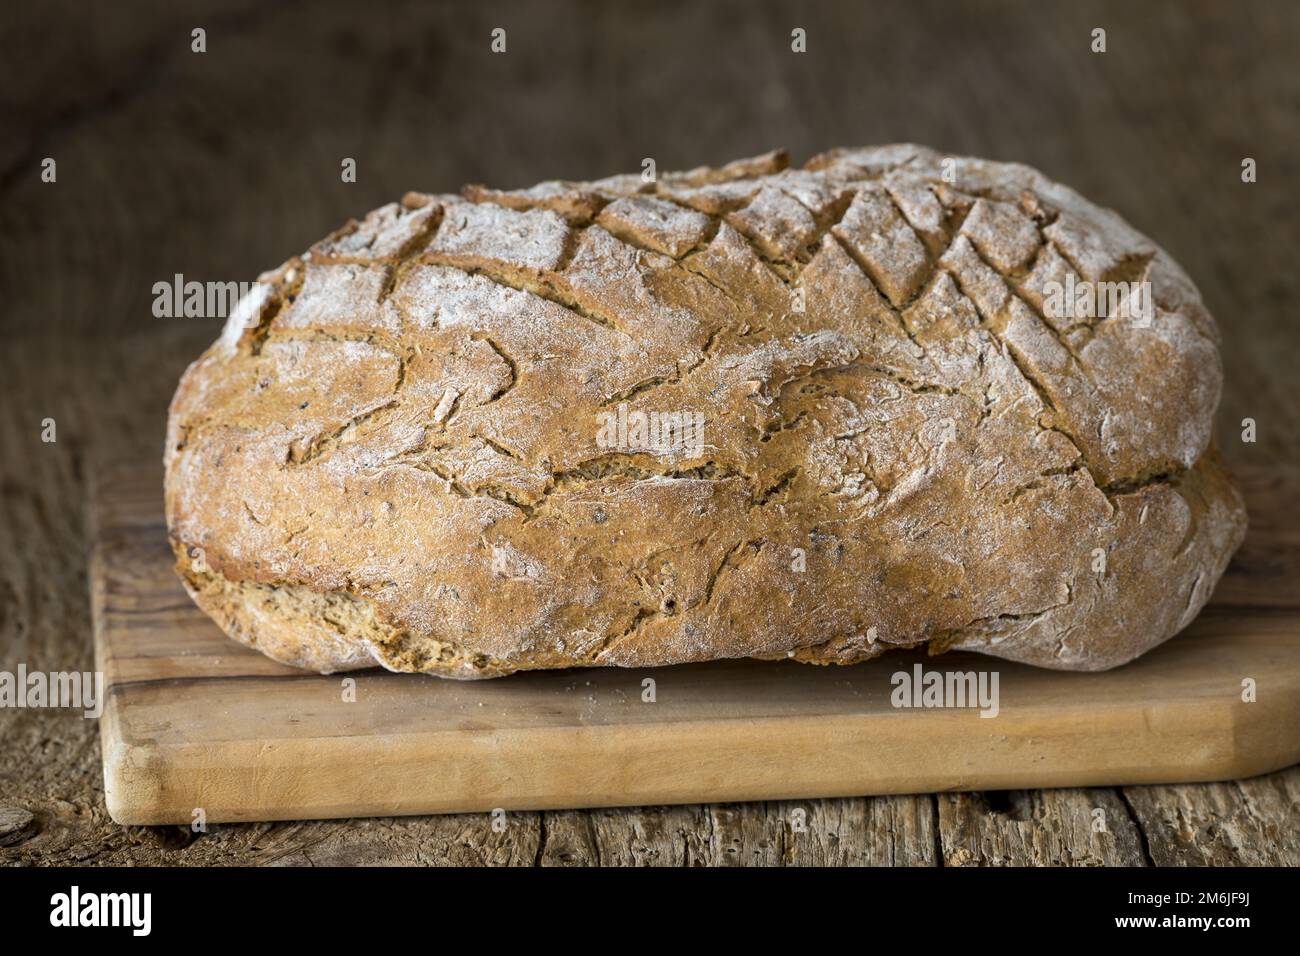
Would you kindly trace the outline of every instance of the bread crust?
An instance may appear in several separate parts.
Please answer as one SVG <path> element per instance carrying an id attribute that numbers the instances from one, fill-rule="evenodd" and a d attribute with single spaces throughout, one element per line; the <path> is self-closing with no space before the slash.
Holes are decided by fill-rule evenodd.
<path id="1" fill-rule="evenodd" d="M 1217 329 L 1190 280 L 1165 252 L 1118 217 L 1023 165 L 944 156 L 921 146 L 832 150 L 793 170 L 780 152 L 644 182 L 638 175 L 509 191 L 468 186 L 461 196 L 407 194 L 264 276 L 217 342 L 186 371 L 171 405 L 165 454 L 167 518 L 179 572 L 194 600 L 233 637 L 292 665 L 328 672 L 375 665 L 465 679 L 576 665 L 652 666 L 741 656 L 852 664 L 896 647 L 962 648 L 1055 669 L 1102 670 L 1131 660 L 1185 627 L 1204 604 L 1245 532 L 1245 511 L 1212 446 L 1212 419 L 1222 386 Z M 1148 322 L 1123 313 L 1063 318 L 1048 297 L 1065 281 L 1147 283 L 1155 309 Z M 610 425 L 640 413 L 702 416 L 697 441 L 646 445 Z"/>

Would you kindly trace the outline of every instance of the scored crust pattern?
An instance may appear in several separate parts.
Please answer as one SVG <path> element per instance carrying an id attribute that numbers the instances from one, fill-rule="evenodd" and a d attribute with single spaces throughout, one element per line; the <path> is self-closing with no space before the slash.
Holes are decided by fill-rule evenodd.
<path id="1" fill-rule="evenodd" d="M 780 151 L 714 169 L 502 190 L 468 186 L 460 196 L 407 194 L 263 277 L 218 341 L 186 372 L 171 406 L 165 455 L 167 516 L 178 568 L 193 598 L 231 635 L 282 661 L 327 672 L 372 665 L 465 678 L 574 665 L 646 666 L 744 656 L 849 664 L 901 645 L 967 649 L 1048 667 L 1099 670 L 1128 661 L 1185 627 L 1203 605 L 1244 533 L 1245 511 L 1213 452 L 1211 426 L 1222 383 L 1217 330 L 1192 283 L 1167 254 L 1114 215 L 1022 165 L 945 157 L 920 146 L 832 150 L 794 170 Z M 1149 282 L 1154 317 L 1060 318 L 1045 306 L 1047 288 L 1071 282 Z M 701 413 L 702 444 L 669 448 L 602 446 L 601 421 L 617 411 Z"/>

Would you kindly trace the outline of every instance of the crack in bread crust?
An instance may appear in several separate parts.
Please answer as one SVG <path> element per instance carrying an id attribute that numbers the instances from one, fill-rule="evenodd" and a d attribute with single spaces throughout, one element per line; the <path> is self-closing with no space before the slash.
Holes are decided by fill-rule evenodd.
<path id="1" fill-rule="evenodd" d="M 374 665 L 462 678 L 575 665 L 648 666 L 737 656 L 848 664 L 896 647 L 965 648 L 1048 667 L 1098 670 L 1128 661 L 1184 627 L 1204 603 L 1244 533 L 1245 513 L 1212 448 L 1211 422 L 1221 383 L 1216 330 L 1192 283 L 1165 253 L 1114 215 L 1022 165 L 951 158 L 915 145 L 833 150 L 794 170 L 782 152 L 646 181 L 635 175 L 510 191 L 468 186 L 461 196 L 411 194 L 348 225 L 259 280 L 255 323 L 234 325 L 186 372 L 171 406 L 165 455 L 167 516 L 181 575 L 196 601 L 230 634 L 289 664 L 327 671 Z M 1156 314 L 1145 326 L 1112 315 L 1066 324 L 1044 311 L 1043 282 L 1069 274 L 1081 280 L 1149 282 Z M 629 421 L 700 422 L 699 442 L 625 446 Z"/>

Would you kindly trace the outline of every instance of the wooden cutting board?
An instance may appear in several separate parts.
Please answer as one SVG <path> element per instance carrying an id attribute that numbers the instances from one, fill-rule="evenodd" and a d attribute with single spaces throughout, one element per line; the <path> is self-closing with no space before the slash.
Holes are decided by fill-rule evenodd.
<path id="1" fill-rule="evenodd" d="M 108 695 L 101 726 L 107 805 L 114 820 L 126 824 L 190 823 L 200 808 L 209 822 L 801 798 L 949 790 L 1108 785 L 1229 779 L 1275 770 L 1300 760 L 1300 598 L 1297 564 L 1296 471 L 1242 475 L 1252 532 L 1206 610 L 1190 629 L 1129 666 L 1102 675 L 1049 672 L 965 653 L 934 658 L 902 653 L 848 668 L 742 661 L 641 670 L 593 669 L 531 674 L 467 683 L 373 670 L 325 677 L 282 666 L 230 640 L 191 603 L 174 574 L 162 516 L 160 469 L 135 466 L 109 471 L 99 483 L 95 501 L 91 573 L 97 663 Z M 892 674 L 929 670 L 999 672 L 999 713 L 984 719 L 976 709 L 901 709 L 891 706 Z M 1243 702 L 1244 679 L 1256 682 L 1256 702 Z M 355 680 L 355 702 L 344 702 L 344 677 Z M 654 679 L 654 702 L 643 701 L 643 679 Z"/>

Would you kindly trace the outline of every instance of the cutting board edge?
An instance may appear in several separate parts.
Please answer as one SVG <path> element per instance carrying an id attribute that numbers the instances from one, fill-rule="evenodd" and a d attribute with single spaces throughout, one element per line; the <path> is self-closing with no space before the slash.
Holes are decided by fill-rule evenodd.
<path id="1" fill-rule="evenodd" d="M 1206 739 L 1193 729 L 1169 735 L 1167 759 L 1159 765 L 1135 758 L 1126 761 L 1123 749 L 1104 739 L 1093 746 L 1116 756 L 1113 766 L 1045 768 L 1017 752 L 1034 746 L 1035 738 L 987 735 L 1007 741 L 990 755 L 1018 766 L 936 772 L 923 754 L 912 763 L 898 759 L 899 739 L 870 738 L 861 727 L 854 733 L 854 717 L 841 715 L 828 723 L 805 720 L 796 728 L 789 718 L 771 718 L 769 723 L 782 726 L 785 741 L 802 730 L 806 743 L 731 752 L 749 760 L 751 767 L 716 771 L 716 781 L 699 776 L 710 751 L 716 748 L 717 726 L 686 726 L 670 740 L 663 737 L 663 726 L 581 728 L 594 740 L 584 749 L 557 743 L 555 728 L 535 728 L 508 735 L 518 738 L 505 764 L 516 770 L 534 760 L 542 781 L 533 788 L 547 791 L 546 797 L 506 785 L 487 786 L 479 797 L 461 780 L 443 790 L 434 787 L 404 801 L 358 795 L 352 783 L 331 791 L 331 779 L 316 779 L 318 768 L 331 765 L 319 749 L 364 749 L 372 754 L 393 742 L 381 738 L 298 738 L 229 742 L 226 746 L 127 744 L 121 734 L 114 700 L 103 716 L 105 794 L 110 817 L 121 825 L 192 823 L 194 809 L 202 805 L 208 823 L 686 804 L 748 800 L 793 800 L 874 795 L 1061 787 L 1153 785 L 1243 779 L 1300 763 L 1300 699 L 1274 706 L 1254 705 L 1225 728 L 1218 739 Z M 491 777 L 490 765 L 503 756 L 470 741 L 463 754 L 448 754 L 450 732 L 404 736 L 403 758 L 370 770 L 366 784 L 382 793 L 411 792 L 412 777 L 435 773 L 440 761 L 455 763 L 463 757 L 469 773 Z M 665 751 L 677 767 L 692 766 L 692 775 L 678 770 L 636 785 L 612 783 L 602 790 L 553 787 L 546 782 L 569 774 L 583 761 L 599 766 L 602 736 L 641 737 L 635 747 L 625 738 L 619 768 L 662 767 Z M 848 738 L 825 763 L 807 760 L 807 741 L 844 731 Z M 862 753 L 860 775 L 830 769 L 850 765 L 848 750 Z M 267 751 L 276 750 L 277 767 L 252 769 Z M 871 765 L 873 747 L 894 763 L 886 770 Z M 763 773 L 763 767 L 787 767 L 781 774 Z M 409 738 L 423 735 L 427 750 Z M 946 742 L 926 741 L 942 751 Z M 798 773 L 788 771 L 803 756 Z"/>

